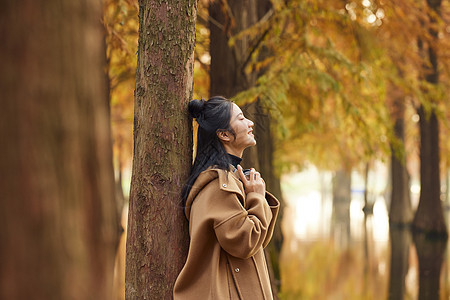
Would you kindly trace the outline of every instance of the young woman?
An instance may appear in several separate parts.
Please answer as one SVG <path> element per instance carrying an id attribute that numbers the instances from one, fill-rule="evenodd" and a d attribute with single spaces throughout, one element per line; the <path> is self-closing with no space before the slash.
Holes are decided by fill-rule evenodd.
<path id="1" fill-rule="evenodd" d="M 198 131 L 196 157 L 188 180 L 183 192 L 186 216 L 189 221 L 190 245 L 187 260 L 176 281 L 173 294 L 175 300 L 237 299 L 246 300 L 273 299 L 269 277 L 263 249 L 270 241 L 279 206 L 279 201 L 265 190 L 265 183 L 260 174 L 252 168 L 247 178 L 239 164 L 245 148 L 256 145 L 253 133 L 253 122 L 245 118 L 240 108 L 229 100 L 222 97 L 213 97 L 207 101 L 201 100 L 194 100 L 189 103 L 189 111 L 192 117 L 196 119 L 199 125 Z"/>

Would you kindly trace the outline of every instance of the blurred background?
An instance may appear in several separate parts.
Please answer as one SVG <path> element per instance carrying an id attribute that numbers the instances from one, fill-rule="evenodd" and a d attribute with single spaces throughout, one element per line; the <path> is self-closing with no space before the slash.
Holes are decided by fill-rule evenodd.
<path id="1" fill-rule="evenodd" d="M 244 164 L 260 169 L 269 187 L 283 202 L 283 211 L 276 234 L 269 250 L 280 299 L 450 299 L 450 285 L 446 234 L 449 215 L 450 134 L 449 121 L 450 6 L 447 1 L 384 0 L 340 1 L 200 1 L 197 14 L 193 98 L 208 98 L 214 95 L 222 95 L 234 100 L 255 123 L 258 146 L 244 153 Z M 127 224 L 127 200 L 131 175 L 134 86 L 138 32 L 138 2 L 130 0 L 108 0 L 105 7 L 104 22 L 107 32 L 108 71 L 111 90 L 111 109 L 114 144 L 114 164 L 118 190 L 123 198 L 123 227 Z M 122 237 L 115 270 L 117 294 L 124 295 L 124 261 L 125 237 Z M 438 177 L 427 183 L 421 182 L 421 163 L 438 172 Z M 434 145 L 419 153 L 426 136 L 434 136 Z M 420 200 L 428 208 L 418 209 Z M 439 122 L 439 129 L 433 127 L 432 122 Z"/>

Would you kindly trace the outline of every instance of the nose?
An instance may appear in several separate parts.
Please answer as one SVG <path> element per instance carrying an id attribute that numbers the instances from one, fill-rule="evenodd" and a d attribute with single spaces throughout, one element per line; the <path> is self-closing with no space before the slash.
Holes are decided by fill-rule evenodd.
<path id="1" fill-rule="evenodd" d="M 249 123 L 250 124 L 247 126 L 252 127 L 254 126 L 254 122 L 249 119 L 248 118 Z"/>

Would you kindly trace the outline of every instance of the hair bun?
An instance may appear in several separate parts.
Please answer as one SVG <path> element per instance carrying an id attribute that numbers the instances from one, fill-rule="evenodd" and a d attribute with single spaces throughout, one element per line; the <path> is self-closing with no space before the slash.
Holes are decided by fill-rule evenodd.
<path id="1" fill-rule="evenodd" d="M 190 114 L 192 118 L 196 118 L 197 119 L 202 114 L 206 101 L 202 99 L 200 100 L 199 100 L 196 99 L 189 102 L 188 105 L 189 114 Z"/>

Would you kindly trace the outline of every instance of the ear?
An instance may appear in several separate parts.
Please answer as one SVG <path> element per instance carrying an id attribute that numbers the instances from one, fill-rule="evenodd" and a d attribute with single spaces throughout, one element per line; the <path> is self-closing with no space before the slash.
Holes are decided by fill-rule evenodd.
<path id="1" fill-rule="evenodd" d="M 222 129 L 220 129 L 216 131 L 217 137 L 218 135 L 219 140 L 225 143 L 231 141 L 231 134 L 228 130 Z"/>

